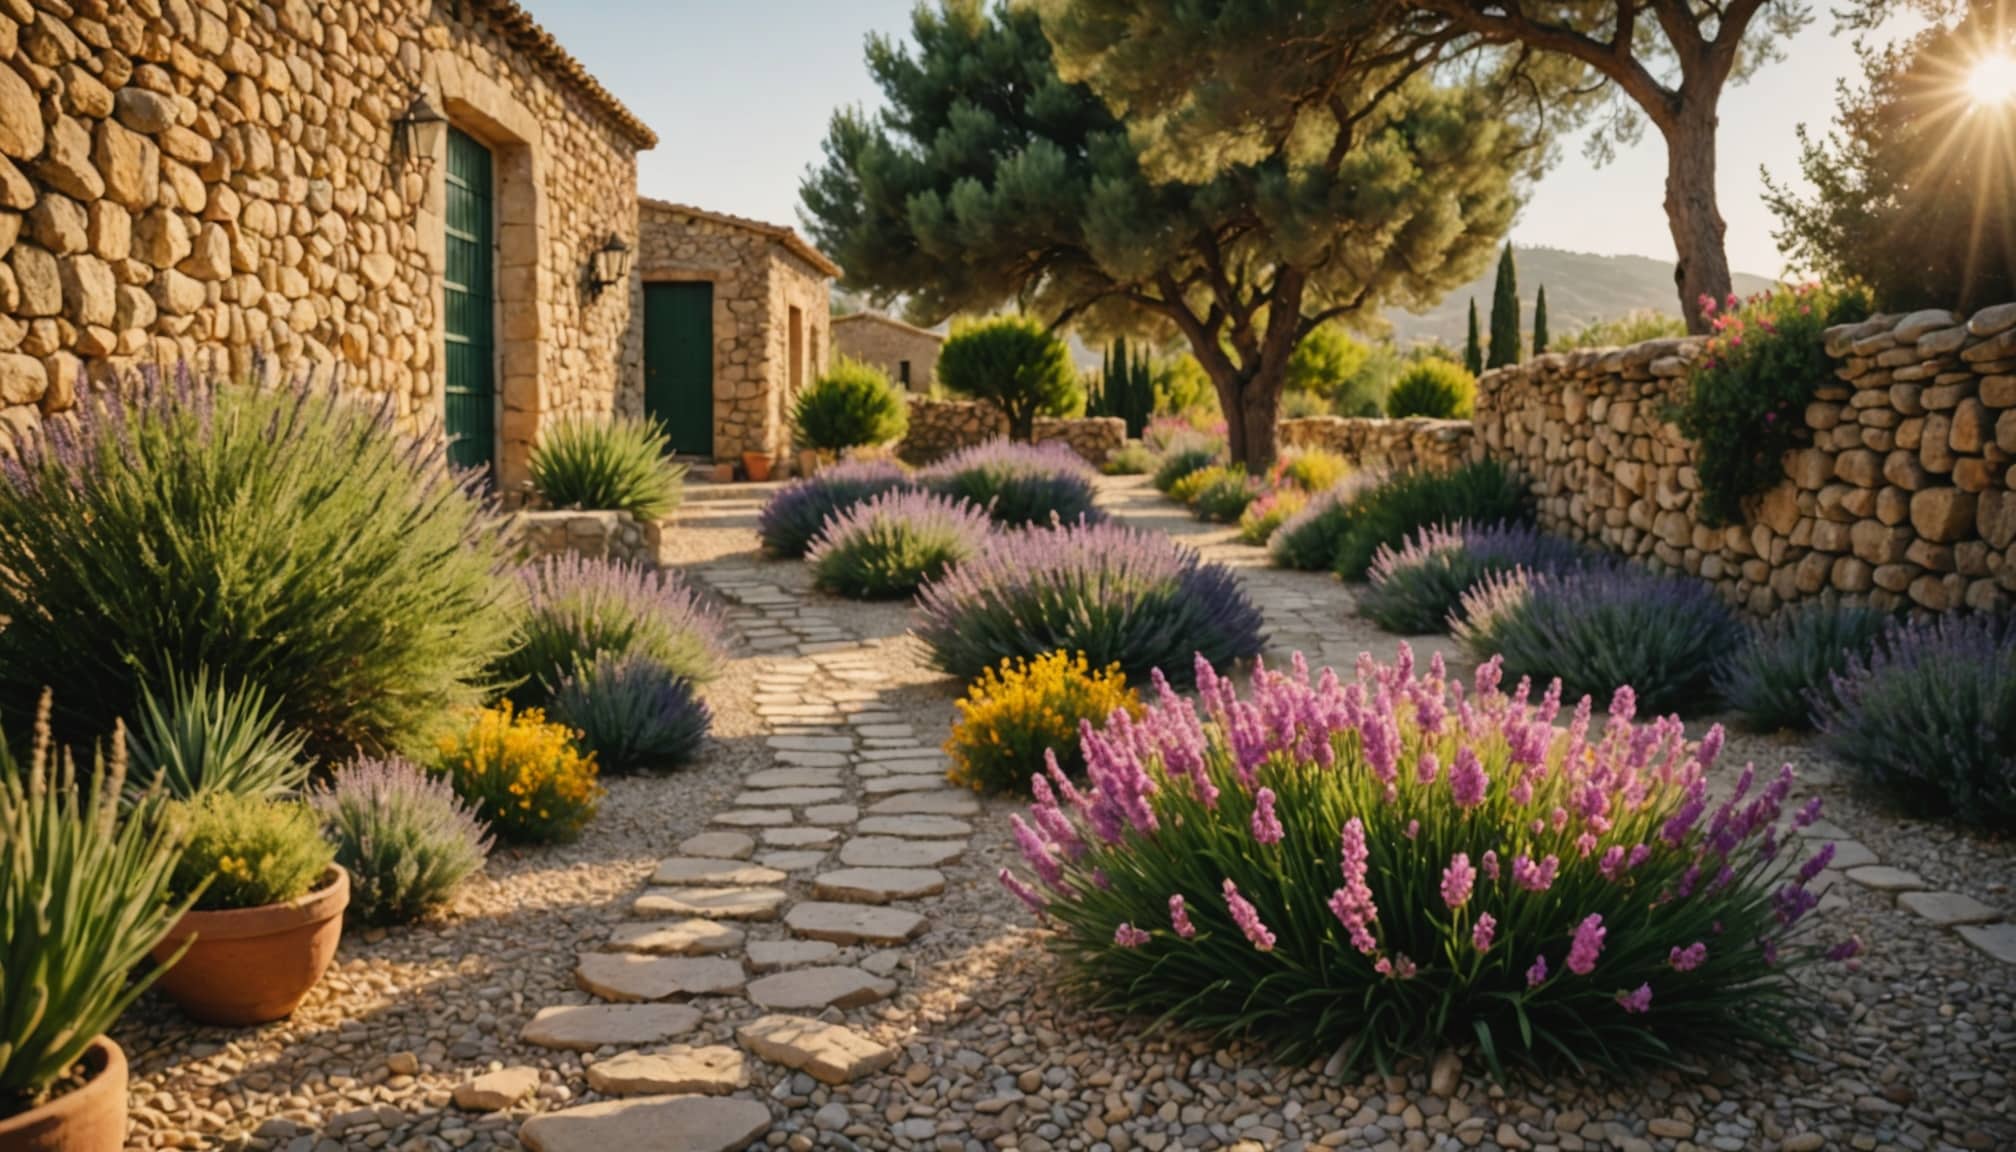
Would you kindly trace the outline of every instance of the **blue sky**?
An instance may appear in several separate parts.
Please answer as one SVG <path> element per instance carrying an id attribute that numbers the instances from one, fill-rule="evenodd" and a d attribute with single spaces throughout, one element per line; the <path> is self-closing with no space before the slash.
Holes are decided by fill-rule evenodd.
<path id="1" fill-rule="evenodd" d="M 797 224 L 797 183 L 814 160 L 834 107 L 877 100 L 861 57 L 867 33 L 906 31 L 913 0 L 522 0 L 535 16 L 661 137 L 659 147 L 639 159 L 642 194 L 787 224 Z M 1736 270 L 1775 276 L 1784 264 L 1770 236 L 1774 219 L 1761 201 L 1760 163 L 1782 179 L 1794 175 L 1798 123 L 1822 127 L 1832 118 L 1836 80 L 1855 74 L 1856 60 L 1848 39 L 1833 37 L 1825 3 L 1812 25 L 1787 45 L 1786 59 L 1765 69 L 1723 100 L 1719 184 L 1731 264 Z M 1586 160 L 1573 140 L 1562 148 L 1559 162 L 1534 189 L 1512 235 L 1517 244 L 1672 258 L 1662 205 L 1665 160 L 1658 136 L 1648 131 L 1643 141 L 1600 169 Z"/>

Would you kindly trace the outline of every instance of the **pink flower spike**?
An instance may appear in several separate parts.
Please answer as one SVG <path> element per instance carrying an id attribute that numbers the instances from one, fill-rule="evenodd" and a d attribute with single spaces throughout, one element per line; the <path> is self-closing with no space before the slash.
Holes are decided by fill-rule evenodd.
<path id="1" fill-rule="evenodd" d="M 1150 934 L 1124 922 L 1115 930 L 1114 943 L 1121 948 L 1133 949 L 1148 943 L 1151 939 Z"/>
<path id="2" fill-rule="evenodd" d="M 1451 857 L 1450 863 L 1443 871 L 1440 891 L 1446 905 L 1452 909 L 1461 908 L 1470 898 L 1476 877 L 1476 873 L 1466 853 L 1458 853 Z"/>
<path id="3" fill-rule="evenodd" d="M 1175 894 L 1170 897 L 1168 904 L 1172 927 L 1178 936 L 1183 939 L 1195 938 L 1196 930 L 1188 915 L 1186 905 L 1183 895 Z"/>
<path id="4" fill-rule="evenodd" d="M 1707 951 L 1705 943 L 1697 941 L 1684 949 L 1677 947 L 1672 948 L 1669 953 L 1669 965 L 1677 971 L 1684 972 L 1693 970 L 1705 962 Z"/>
<path id="5" fill-rule="evenodd" d="M 1548 979 L 1549 971 L 1544 955 L 1537 955 L 1532 965 L 1528 970 L 1526 976 L 1528 988 L 1536 988 Z"/>
<path id="6" fill-rule="evenodd" d="M 1586 976 L 1595 968 L 1607 931 L 1603 926 L 1603 917 L 1599 914 L 1591 914 L 1577 928 L 1567 961 L 1567 968 L 1577 976 Z"/>
<path id="7" fill-rule="evenodd" d="M 1265 846 L 1277 845 L 1284 837 L 1285 831 L 1276 811 L 1276 795 L 1270 788 L 1262 787 L 1255 793 L 1255 805 L 1251 820 L 1251 831 L 1256 841 Z"/>
<path id="8" fill-rule="evenodd" d="M 1270 952 L 1275 947 L 1276 937 L 1260 919 L 1257 909 L 1241 895 L 1234 881 L 1228 878 L 1223 881 L 1222 891 L 1232 919 L 1256 950 L 1263 952 Z"/>
<path id="9" fill-rule="evenodd" d="M 1495 939 L 1496 920 L 1489 912 L 1480 915 L 1473 929 L 1471 939 L 1474 946 L 1479 953 L 1488 952 Z"/>
<path id="10" fill-rule="evenodd" d="M 1648 983 L 1642 983 L 1634 992 L 1617 995 L 1617 1001 L 1627 1014 L 1643 1014 L 1649 1011 L 1652 998 L 1652 993 Z"/>

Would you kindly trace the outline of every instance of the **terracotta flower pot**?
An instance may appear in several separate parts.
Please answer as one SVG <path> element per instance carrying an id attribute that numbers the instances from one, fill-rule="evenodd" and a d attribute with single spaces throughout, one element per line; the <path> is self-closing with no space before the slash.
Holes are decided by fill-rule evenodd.
<path id="1" fill-rule="evenodd" d="M 772 467 L 772 458 L 768 453 L 744 452 L 741 457 L 748 479 L 752 482 L 763 482 L 769 479 Z"/>
<path id="2" fill-rule="evenodd" d="M 118 1152 L 124 1147 L 127 1127 L 128 1066 L 122 1050 L 112 1040 L 100 1035 L 86 1050 L 81 1061 L 87 1076 L 82 1086 L 57 1096 L 42 1105 L 15 1116 L 0 1118 L 0 1148 L 10 1152 Z"/>
<path id="3" fill-rule="evenodd" d="M 179 961 L 163 974 L 156 985 L 198 1022 L 236 1026 L 264 1023 L 287 1017 L 320 979 L 335 954 L 342 932 L 342 915 L 350 897 L 347 872 L 333 863 L 320 886 L 293 901 L 254 908 L 187 912 L 154 951 L 156 959 L 169 958 L 184 938 L 194 935 L 195 941 Z"/>

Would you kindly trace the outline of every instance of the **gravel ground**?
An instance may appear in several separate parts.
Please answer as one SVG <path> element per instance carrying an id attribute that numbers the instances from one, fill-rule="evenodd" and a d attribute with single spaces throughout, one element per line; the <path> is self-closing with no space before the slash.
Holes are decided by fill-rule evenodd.
<path id="1" fill-rule="evenodd" d="M 1472 1068 L 1401 1067 L 1390 1076 L 1334 1076 L 1320 1065 L 1283 1067 L 1254 1051 L 1091 1014 L 1056 991 L 1059 970 L 1026 912 L 991 879 L 1013 857 L 1003 800 L 988 800 L 964 861 L 945 867 L 946 894 L 924 903 L 932 930 L 886 961 L 900 985 L 894 998 L 848 1014 L 848 1024 L 904 1051 L 889 1070 L 838 1088 L 752 1060 L 749 1096 L 771 1104 L 769 1145 L 797 1149 L 1091 1149 L 1586 1149 L 2015 1149 L 2016 973 L 1872 891 L 1844 882 L 1831 891 L 1826 914 L 1870 946 L 1858 972 L 1830 971 L 1803 1050 L 1630 1079 L 1492 1085 Z M 752 701 L 757 655 L 742 648 L 707 696 L 717 718 L 712 743 L 697 765 L 675 777 L 614 780 L 600 816 L 575 845 L 498 856 L 441 921 L 402 931 L 350 935 L 329 976 L 290 1021 L 254 1030 L 197 1029 L 150 996 L 114 1032 L 134 1061 L 135 1147 L 287 1149 L 513 1147 L 523 1115 L 587 1099 L 582 1057 L 524 1046 L 517 1031 L 539 1006 L 582 1000 L 572 977 L 576 946 L 605 937 L 658 859 L 730 802 L 744 774 L 771 765 Z M 877 643 L 877 701 L 933 742 L 949 728 L 955 686 L 927 668 L 920 645 L 905 636 L 908 606 L 843 604 L 811 595 L 802 564 L 763 562 L 753 550 L 753 492 L 703 489 L 667 545 L 669 563 L 747 574 L 809 596 L 856 638 Z M 1132 480 L 1107 484 L 1107 503 L 1132 521 L 1170 532 L 1241 568 L 1268 615 L 1277 656 L 1296 649 L 1346 664 L 1364 647 L 1389 656 L 1394 640 L 1352 615 L 1348 591 L 1326 575 L 1277 572 L 1225 530 L 1196 524 Z M 1793 739 L 1736 736 L 1724 761 L 1795 762 L 1827 797 L 1830 816 L 1883 859 L 2007 911 L 2016 856 L 2010 845 L 1899 818 L 1847 792 L 1818 752 Z M 543 1086 L 525 1109 L 478 1116 L 453 1107 L 450 1091 L 473 1075 L 505 1065 L 539 1068 Z M 749 1014 L 740 1000 L 708 998 L 699 1043 L 732 1043 L 730 1023 Z M 1454 649 L 1416 639 L 1417 653 Z"/>

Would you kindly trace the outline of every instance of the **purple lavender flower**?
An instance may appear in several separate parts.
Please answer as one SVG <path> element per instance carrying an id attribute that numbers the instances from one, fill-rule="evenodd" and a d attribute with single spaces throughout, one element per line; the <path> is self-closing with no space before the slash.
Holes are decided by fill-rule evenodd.
<path id="1" fill-rule="evenodd" d="M 1010 817 L 1014 837 L 1024 859 L 1045 885 L 1054 890 L 1063 891 L 1063 867 L 1053 846 L 1033 827 L 1022 819 L 1019 814 Z"/>
<path id="2" fill-rule="evenodd" d="M 1255 805 L 1251 820 L 1251 831 L 1256 841 L 1265 847 L 1280 843 L 1286 833 L 1275 809 L 1277 796 L 1270 788 L 1262 787 L 1255 793 Z"/>
<path id="3" fill-rule="evenodd" d="M 929 492 L 896 489 L 868 498 L 830 515 L 804 556 L 819 589 L 858 599 L 882 599 L 909 595 L 977 553 L 991 530 L 985 512 L 975 505 Z"/>
<path id="4" fill-rule="evenodd" d="M 1102 519 L 1104 514 L 1096 507 L 1095 472 L 1077 453 L 1058 441 L 1032 445 L 996 439 L 955 452 L 918 474 L 919 485 L 986 510 L 997 523 L 1011 527 L 1058 522 L 1069 523 Z"/>
<path id="5" fill-rule="evenodd" d="M 997 874 L 1002 885 L 1040 916 L 1046 915 L 1047 910 L 1047 899 L 1009 869 L 1004 867 Z"/>
<path id="6" fill-rule="evenodd" d="M 1528 988 L 1536 988 L 1548 979 L 1549 971 L 1544 954 L 1538 954 L 1526 974 Z"/>
<path id="7" fill-rule="evenodd" d="M 1643 1014 L 1649 1012 L 1652 999 L 1652 992 L 1648 983 L 1642 983 L 1637 989 L 1627 994 L 1619 994 L 1616 999 L 1618 1003 L 1627 1014 Z"/>
<path id="8" fill-rule="evenodd" d="M 1148 932 L 1135 928 L 1129 923 L 1122 922 L 1116 929 L 1113 940 L 1118 947 L 1130 949 L 1137 948 L 1148 943 L 1152 939 Z"/>
<path id="9" fill-rule="evenodd" d="M 1194 938 L 1197 931 L 1188 914 L 1184 897 L 1178 893 L 1169 897 L 1168 908 L 1173 929 L 1180 938 L 1187 939 Z"/>
<path id="10" fill-rule="evenodd" d="M 1482 913 L 1473 928 L 1471 938 L 1473 946 L 1479 953 L 1488 952 L 1495 939 L 1496 919 L 1491 913 Z"/>
<path id="11" fill-rule="evenodd" d="M 1524 854 L 1515 857 L 1512 869 L 1512 876 L 1515 884 L 1528 891 L 1545 892 L 1551 887 L 1558 873 L 1559 862 L 1557 857 L 1550 855 L 1537 864 Z"/>
<path id="12" fill-rule="evenodd" d="M 1863 942 L 1857 934 L 1851 936 L 1830 948 L 1826 954 L 1828 960 L 1836 962 L 1845 962 L 1854 958 L 1859 955 L 1863 947 Z"/>
<path id="13" fill-rule="evenodd" d="M 1700 966 L 1706 960 L 1707 950 L 1705 943 L 1697 941 L 1683 949 L 1676 946 L 1669 951 L 1669 965 L 1677 971 L 1688 972 Z"/>
<path id="14" fill-rule="evenodd" d="M 767 554 L 788 558 L 801 557 L 830 516 L 860 501 L 910 484 L 904 469 L 890 460 L 845 461 L 804 479 L 795 480 L 772 496 L 759 514 L 758 533 Z"/>
<path id="15" fill-rule="evenodd" d="M 1467 810 L 1481 805 L 1486 797 L 1489 781 L 1481 762 L 1472 748 L 1465 746 L 1458 749 L 1449 776 L 1449 782 L 1452 798 L 1458 807 Z"/>
<path id="16" fill-rule="evenodd" d="M 1223 893 L 1232 919 L 1256 950 L 1262 952 L 1271 952 L 1276 945 L 1276 937 L 1260 919 L 1257 909 L 1241 895 L 1234 881 L 1228 878 L 1223 881 Z"/>
<path id="17" fill-rule="evenodd" d="M 1476 874 L 1466 853 L 1453 854 L 1449 865 L 1443 871 L 1440 892 L 1447 906 L 1452 909 L 1460 908 L 1466 904 L 1471 896 Z"/>
<path id="18" fill-rule="evenodd" d="M 1608 930 L 1603 927 L 1603 917 L 1599 914 L 1591 914 L 1578 925 L 1567 960 L 1567 968 L 1576 975 L 1585 976 L 1594 970 Z"/>

